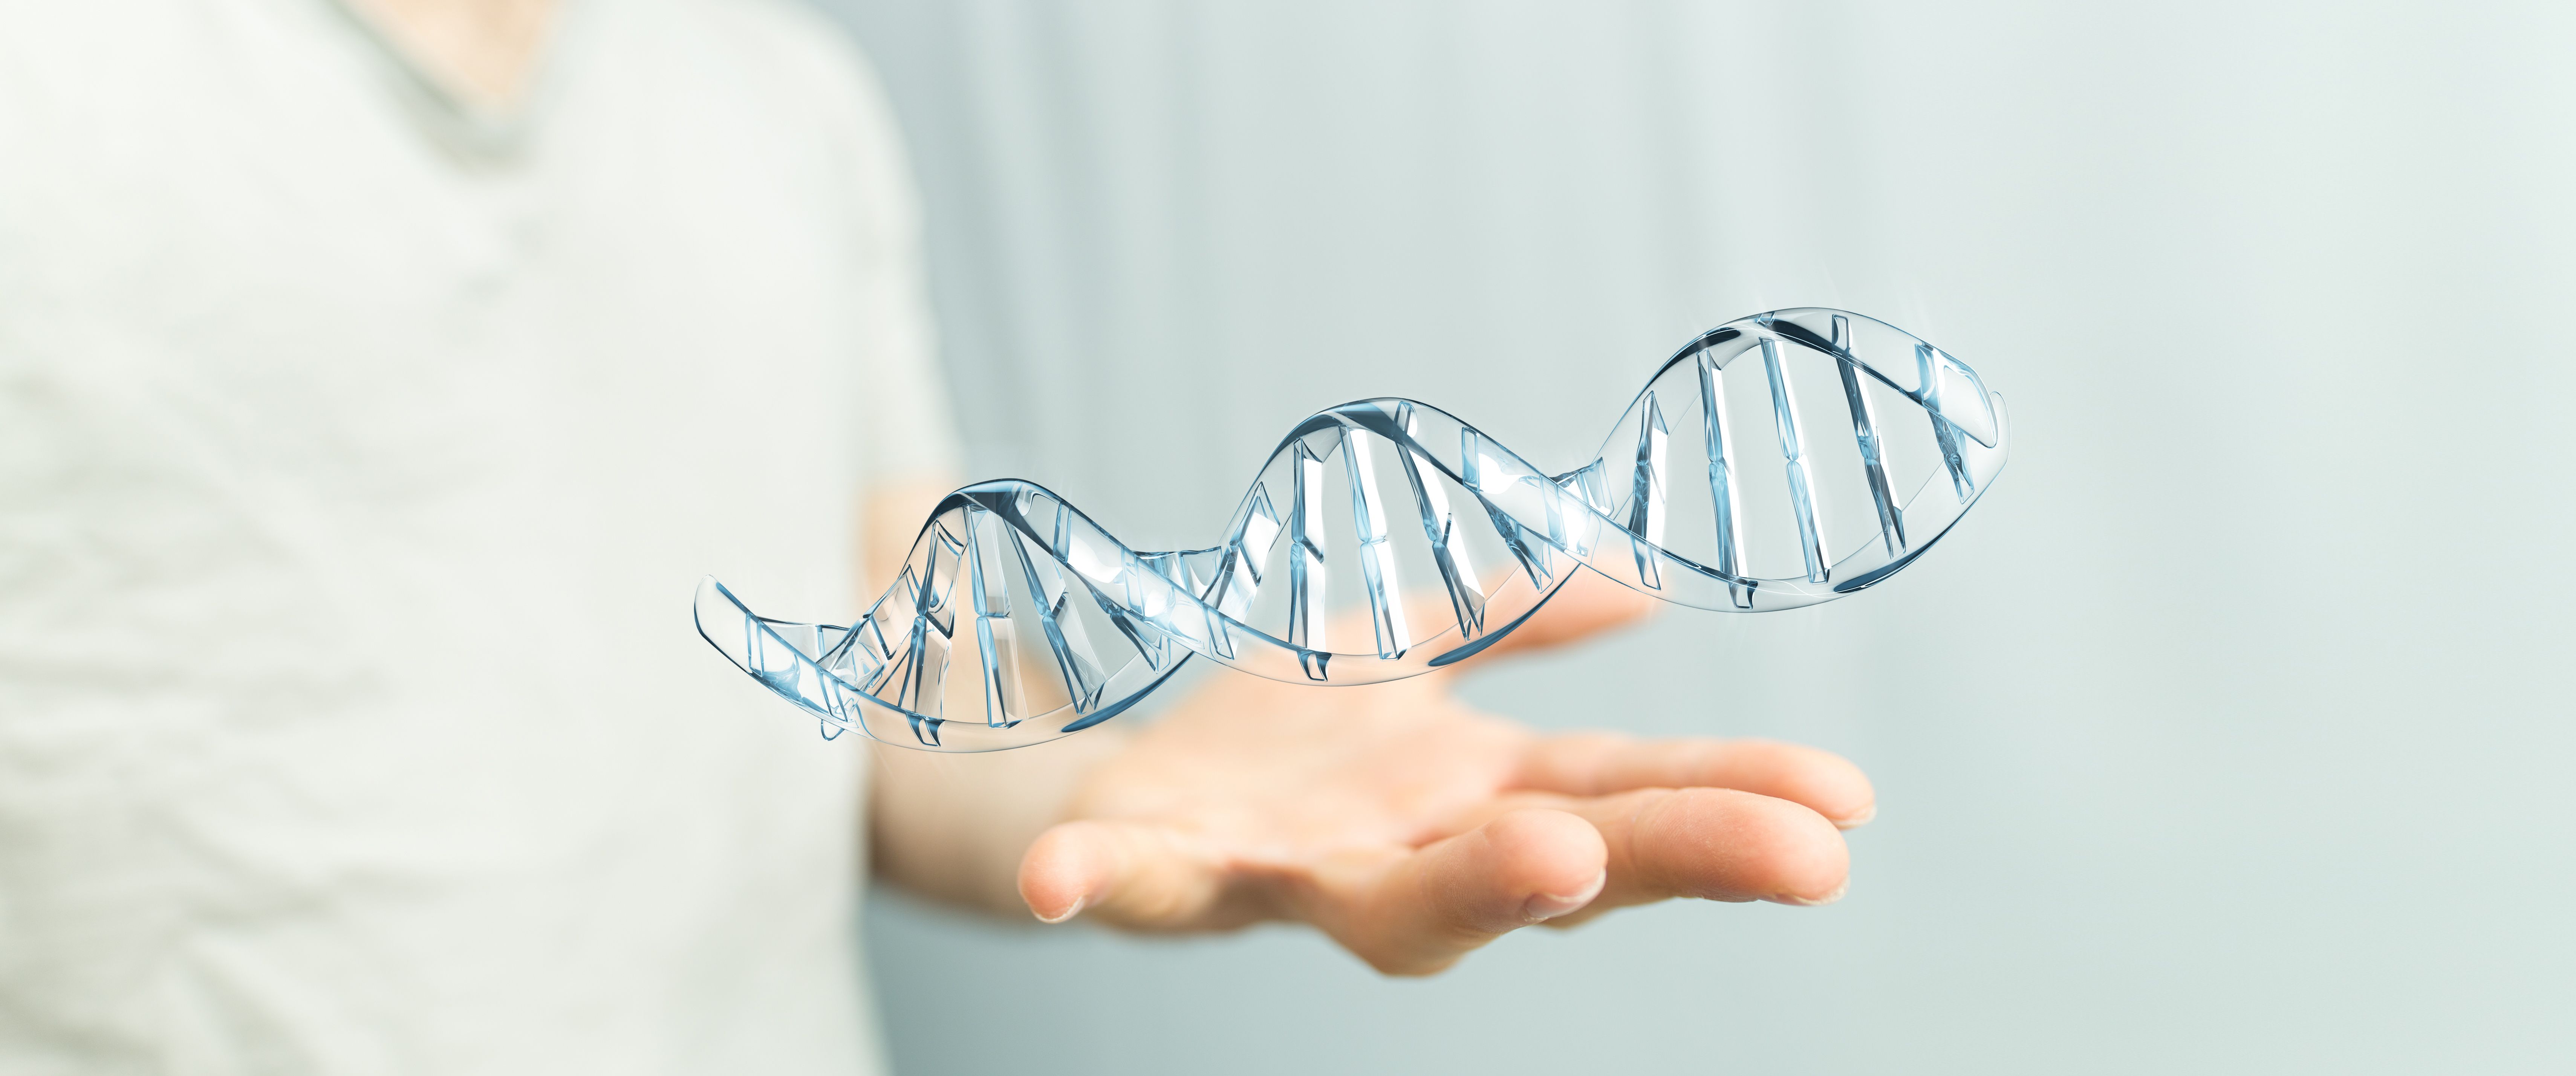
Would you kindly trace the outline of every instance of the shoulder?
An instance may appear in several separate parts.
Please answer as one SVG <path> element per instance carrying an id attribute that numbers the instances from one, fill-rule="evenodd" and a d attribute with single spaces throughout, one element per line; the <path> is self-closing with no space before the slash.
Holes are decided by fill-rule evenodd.
<path id="1" fill-rule="evenodd" d="M 849 30 L 804 0 L 674 0 L 676 6 L 687 10 L 697 48 L 719 52 L 733 82 L 759 98 L 754 104 L 763 114 L 787 119 L 832 156 L 872 219 L 903 221 L 914 214 L 910 168 L 899 123 L 875 69 Z"/>
<path id="2" fill-rule="evenodd" d="M 891 113 L 876 71 L 846 29 L 803 0 L 682 0 L 711 38 L 708 43 L 727 52 L 736 66 L 773 93 L 784 95 L 781 106 L 819 111 L 832 121 L 861 127 L 874 136 L 893 137 Z"/>

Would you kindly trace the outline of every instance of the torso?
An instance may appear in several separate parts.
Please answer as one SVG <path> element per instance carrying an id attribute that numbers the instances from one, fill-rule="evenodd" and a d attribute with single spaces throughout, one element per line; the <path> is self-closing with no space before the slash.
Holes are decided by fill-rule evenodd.
<path id="1" fill-rule="evenodd" d="M 39 26 L 0 27 L 0 267 L 0 921 L 0 1059 L 274 1071 L 847 1071 L 870 1060 L 851 947 L 860 761 L 777 710 L 693 637 L 685 602 L 700 573 L 833 609 L 846 602 L 853 450 L 840 421 L 874 327 L 851 312 L 868 222 L 848 160 L 876 150 L 838 58 L 761 4 L 587 4 L 515 126 L 446 112 L 339 13 L 311 0 L 52 5 Z"/>

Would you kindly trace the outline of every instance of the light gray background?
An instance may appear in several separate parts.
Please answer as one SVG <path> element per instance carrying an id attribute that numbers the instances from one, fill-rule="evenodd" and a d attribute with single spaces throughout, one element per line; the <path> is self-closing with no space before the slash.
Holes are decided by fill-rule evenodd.
<path id="1" fill-rule="evenodd" d="M 1384 981 L 1314 937 L 1283 929 L 1179 942 L 973 923 L 880 895 L 866 929 L 895 1057 L 905 1072 L 2544 1072 L 2576 1067 L 2570 978 L 2569 631 L 2570 351 L 2576 79 L 2569 7 L 2318 4 L 1137 4 L 835 0 L 889 81 L 926 187 L 938 305 L 978 475 L 1041 480 L 1139 544 L 1204 544 L 1276 438 L 1306 412 L 1350 398 L 1401 393 L 1440 403 L 1541 461 L 1577 462 L 1660 359 L 1697 329 L 1778 305 L 1838 305 L 1890 320 L 1963 356 L 2012 402 L 2016 456 L 1998 486 L 1935 555 L 1858 600 L 1760 618 L 1677 612 L 1614 642 L 1488 674 L 1470 694 L 1533 723 L 1796 738 L 1848 754 L 1878 780 L 1883 817 L 1855 835 L 1852 896 L 1829 910 L 1678 904 L 1505 940 L 1434 981 Z"/>

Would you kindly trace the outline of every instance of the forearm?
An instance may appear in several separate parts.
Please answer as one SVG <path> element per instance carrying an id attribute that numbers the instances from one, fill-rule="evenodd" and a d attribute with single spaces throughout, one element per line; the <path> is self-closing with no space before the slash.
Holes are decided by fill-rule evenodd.
<path id="1" fill-rule="evenodd" d="M 974 755 L 954 755 L 883 744 L 870 744 L 871 788 L 868 812 L 872 867 L 879 878 L 926 897 L 1014 916 L 1027 914 L 1014 881 L 1021 855 L 1035 837 L 1056 821 L 1076 781 L 1093 762 L 1120 749 L 1127 737 L 1123 731 L 1105 728 L 1027 748 Z M 861 562 L 869 601 L 894 580 L 932 506 L 955 485 L 950 475 L 924 475 L 880 485 L 864 505 Z"/>
<path id="2" fill-rule="evenodd" d="M 1057 821 L 1077 781 L 1092 765 L 1124 748 L 1128 734 L 1115 728 L 1100 728 L 1042 744 L 1001 752 L 957 756 L 874 743 L 870 820 L 872 865 L 877 877 L 928 898 L 1012 916 L 1028 914 L 1015 883 L 1021 857 L 1034 838 Z"/>

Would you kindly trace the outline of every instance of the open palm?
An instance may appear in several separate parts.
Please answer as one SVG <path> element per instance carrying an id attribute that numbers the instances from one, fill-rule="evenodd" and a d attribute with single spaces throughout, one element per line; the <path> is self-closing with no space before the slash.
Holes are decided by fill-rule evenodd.
<path id="1" fill-rule="evenodd" d="M 1637 740 L 1601 732 L 1544 736 L 1456 701 L 1446 672 L 1367 687 L 1318 688 L 1237 676 L 1216 677 L 1083 776 L 1056 824 L 1030 846 L 1019 867 L 1019 891 L 1035 914 L 1053 923 L 1082 913 L 1130 930 L 1210 930 L 1276 918 L 1311 923 L 1385 973 L 1434 973 L 1503 933 L 1538 922 L 1567 926 L 1614 908 L 1677 897 L 1812 904 L 1833 901 L 1844 889 L 1848 854 L 1839 832 L 1875 813 L 1871 786 L 1855 766 L 1821 750 L 1761 741 Z M 1594 578 L 1562 595 L 1491 656 L 1577 638 L 1640 616 L 1642 601 Z"/>

